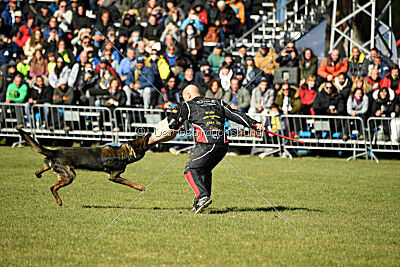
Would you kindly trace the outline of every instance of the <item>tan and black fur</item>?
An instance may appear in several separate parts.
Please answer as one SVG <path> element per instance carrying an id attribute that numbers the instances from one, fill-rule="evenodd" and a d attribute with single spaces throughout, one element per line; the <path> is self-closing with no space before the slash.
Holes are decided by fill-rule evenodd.
<path id="1" fill-rule="evenodd" d="M 83 169 L 95 171 L 102 171 L 108 173 L 110 181 L 129 186 L 138 190 L 145 190 L 144 187 L 133 182 L 120 177 L 128 164 L 138 161 L 144 157 L 146 150 L 150 147 L 148 143 L 151 135 L 149 134 L 131 141 L 119 147 L 108 146 L 96 147 L 86 147 L 62 148 L 54 150 L 48 149 L 43 147 L 24 131 L 19 129 L 19 133 L 26 142 L 32 147 L 34 151 L 45 155 L 44 164 L 43 168 L 35 172 L 36 178 L 41 178 L 43 173 L 51 169 L 58 177 L 58 182 L 50 188 L 50 189 L 60 207 L 63 204 L 57 192 L 61 188 L 66 186 L 72 183 L 76 176 L 75 169 Z"/>

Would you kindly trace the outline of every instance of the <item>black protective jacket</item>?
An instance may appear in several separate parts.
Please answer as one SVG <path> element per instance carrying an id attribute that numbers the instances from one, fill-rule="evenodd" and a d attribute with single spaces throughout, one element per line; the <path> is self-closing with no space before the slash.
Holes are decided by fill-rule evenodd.
<path id="1" fill-rule="evenodd" d="M 245 114 L 232 109 L 228 104 L 219 99 L 196 97 L 190 101 L 182 103 L 178 110 L 172 112 L 169 121 L 170 128 L 177 129 L 187 120 L 192 124 L 195 130 L 195 135 L 196 143 L 224 144 L 228 142 L 225 129 L 225 121 L 230 120 L 253 129 L 258 122 L 252 119 Z"/>

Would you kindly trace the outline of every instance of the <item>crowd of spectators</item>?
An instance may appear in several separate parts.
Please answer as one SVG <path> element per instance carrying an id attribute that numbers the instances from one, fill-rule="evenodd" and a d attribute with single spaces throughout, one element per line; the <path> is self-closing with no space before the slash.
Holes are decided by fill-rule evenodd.
<path id="1" fill-rule="evenodd" d="M 320 63 L 310 48 L 299 52 L 294 42 L 289 43 L 279 56 L 272 47 L 263 42 L 254 57 L 248 54 L 246 44 L 238 47 L 234 57 L 226 48 L 229 40 L 241 35 L 251 23 L 252 0 L 240 0 L 219 1 L 213 0 L 189 0 L 185 1 L 167 0 L 131 1 L 130 6 L 118 6 L 105 0 L 92 1 L 58 0 L 52 2 L 20 1 L 12 0 L 0 7 L 1 16 L 0 21 L 0 102 L 35 104 L 51 104 L 120 107 L 138 106 L 146 108 L 170 109 L 182 101 L 181 92 L 189 84 L 198 85 L 202 96 L 222 99 L 235 109 L 245 112 L 267 114 L 303 114 L 360 116 L 365 119 L 371 116 L 395 116 L 399 114 L 399 100 L 400 90 L 399 67 L 376 49 L 371 49 L 369 58 L 356 47 L 352 49 L 350 57 L 346 58 L 336 49 Z M 295 68 L 299 75 L 295 83 L 274 83 L 275 70 L 280 67 Z M 51 110 L 45 109 L 45 117 L 50 116 Z M 25 127 L 23 120 L 19 119 L 20 126 Z"/>

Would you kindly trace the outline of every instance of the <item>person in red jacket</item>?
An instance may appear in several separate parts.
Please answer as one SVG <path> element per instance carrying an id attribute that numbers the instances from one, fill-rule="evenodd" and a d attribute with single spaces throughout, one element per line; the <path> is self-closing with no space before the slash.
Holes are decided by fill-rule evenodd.
<path id="1" fill-rule="evenodd" d="M 391 68 L 391 72 L 387 75 L 383 81 L 382 87 L 386 87 L 390 88 L 395 92 L 397 96 L 400 95 L 400 85 L 399 70 L 399 66 L 397 65 L 393 65 Z"/>
<path id="2" fill-rule="evenodd" d="M 38 27 L 34 27 L 35 16 L 31 13 L 27 15 L 27 24 L 20 27 L 19 31 L 16 38 L 16 44 L 21 47 L 24 47 L 25 44 L 35 30 L 39 28 Z"/>
<path id="3" fill-rule="evenodd" d="M 374 90 L 374 91 L 379 89 L 380 88 L 384 87 L 383 84 L 383 82 L 384 80 L 380 78 L 379 74 L 379 70 L 377 69 L 371 69 L 370 74 L 366 79 L 367 82 L 371 85 Z"/>
<path id="4" fill-rule="evenodd" d="M 316 78 L 314 75 L 310 75 L 307 80 L 307 83 L 306 83 L 299 87 L 299 95 L 301 99 L 302 107 L 302 113 L 305 115 L 314 115 L 312 109 L 312 105 L 317 95 L 317 91 L 318 89 L 316 86 Z"/>
<path id="5" fill-rule="evenodd" d="M 104 70 L 109 70 L 111 74 L 115 77 L 119 77 L 117 73 L 113 67 L 112 67 L 110 62 L 104 57 L 101 57 L 100 60 L 99 64 L 97 65 L 95 69 L 95 73 L 98 73 L 101 77 L 102 75 Z"/>
<path id="6" fill-rule="evenodd" d="M 327 59 L 324 59 L 318 69 L 318 75 L 324 79 L 324 80 L 331 81 L 341 73 L 347 73 L 348 69 L 348 60 L 345 58 L 340 57 L 340 54 L 338 49 L 334 49 Z"/>

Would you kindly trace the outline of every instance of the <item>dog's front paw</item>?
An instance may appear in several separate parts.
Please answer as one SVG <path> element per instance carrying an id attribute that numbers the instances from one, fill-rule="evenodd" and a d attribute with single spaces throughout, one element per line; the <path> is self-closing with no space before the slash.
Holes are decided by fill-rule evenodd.
<path id="1" fill-rule="evenodd" d="M 139 185 L 137 189 L 141 191 L 145 191 L 147 189 L 143 186 Z"/>
<path id="2" fill-rule="evenodd" d="M 35 173 L 35 176 L 38 178 L 42 178 L 42 175 L 38 173 Z"/>

